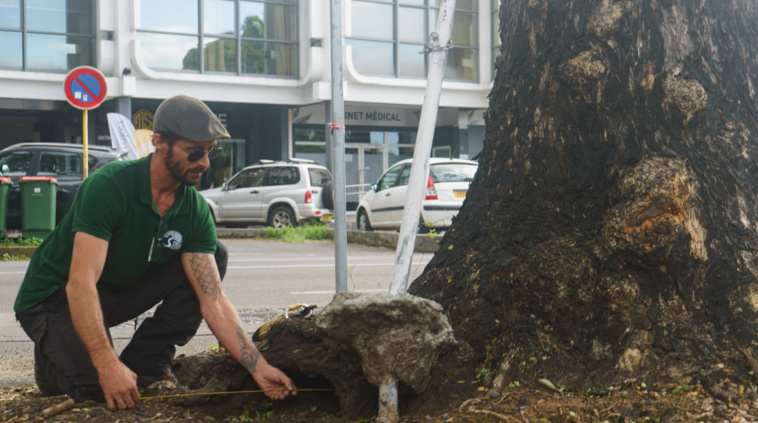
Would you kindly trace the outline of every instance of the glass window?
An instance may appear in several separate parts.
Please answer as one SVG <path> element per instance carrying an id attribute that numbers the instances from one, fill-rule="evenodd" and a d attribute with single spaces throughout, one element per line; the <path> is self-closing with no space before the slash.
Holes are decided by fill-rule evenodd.
<path id="1" fill-rule="evenodd" d="M 18 181 L 19 178 L 26 175 L 27 171 L 31 164 L 32 153 L 27 151 L 22 152 L 14 152 L 0 157 L 0 172 L 6 177 L 11 177 L 14 183 Z"/>
<path id="2" fill-rule="evenodd" d="M 475 80 L 478 75 L 478 51 L 473 49 L 451 49 L 448 53 L 445 75 L 445 78 L 456 79 Z"/>
<path id="3" fill-rule="evenodd" d="M 204 23 L 204 32 L 218 34 L 235 34 L 235 4 L 234 0 L 204 0 L 204 13 L 203 17 Z"/>
<path id="4" fill-rule="evenodd" d="M 0 31 L 0 43 L 3 47 L 3 52 L 0 56 L 0 68 L 21 69 L 23 65 L 22 38 L 22 34 L 19 32 L 4 32 Z"/>
<path id="5" fill-rule="evenodd" d="M 236 40 L 230 39 L 222 39 L 206 37 L 204 49 L 205 61 L 205 70 L 217 72 L 237 72 L 236 63 L 236 58 L 237 54 L 236 47 Z"/>
<path id="6" fill-rule="evenodd" d="M 141 0 L 143 4 L 142 19 L 137 36 L 142 42 L 143 60 L 149 67 L 160 70 L 173 71 L 186 70 L 206 72 L 221 72 L 235 74 L 253 74 L 298 77 L 298 8 L 296 0 L 264 1 L 230 0 L 204 0 L 191 2 L 187 0 L 158 0 L 158 14 L 153 1 Z M 203 22 L 202 35 L 198 27 L 201 3 Z M 202 38 L 203 47 L 202 54 L 197 50 Z M 170 20 L 162 19 L 167 15 L 171 15 Z M 173 15 L 174 9 L 182 11 Z"/>
<path id="7" fill-rule="evenodd" d="M 298 168 L 294 167 L 273 167 L 268 169 L 268 174 L 266 186 L 275 186 L 296 184 L 300 180 Z"/>
<path id="8" fill-rule="evenodd" d="M 375 39 L 380 40 L 393 40 L 393 5 L 360 1 L 352 1 L 352 37 Z"/>
<path id="9" fill-rule="evenodd" d="M 454 15 L 451 36 L 452 43 L 456 46 L 477 46 L 477 33 L 476 14 L 465 12 L 460 12 L 456 11 Z M 432 29 L 429 31 L 436 31 L 436 27 L 439 10 L 435 9 L 430 11 L 430 25 Z"/>
<path id="10" fill-rule="evenodd" d="M 148 33 L 138 33 L 138 38 L 141 42 L 141 50 L 142 58 L 147 66 L 154 69 L 179 70 L 199 70 L 197 46 L 198 38 L 194 36 L 190 36 Z"/>
<path id="11" fill-rule="evenodd" d="M 0 0 L 0 28 L 12 31 L 0 31 L 0 44 L 3 50 L 0 56 L 0 67 L 25 70 L 64 72 L 79 66 L 92 65 L 96 63 L 95 57 L 94 0 Z"/>
<path id="12" fill-rule="evenodd" d="M 424 10 L 419 8 L 412 8 L 400 7 L 398 15 L 398 39 L 402 42 L 408 42 L 425 43 L 428 36 L 424 23 Z"/>
<path id="13" fill-rule="evenodd" d="M 400 171 L 404 165 L 397 165 L 386 172 L 383 177 L 379 180 L 377 191 L 381 191 L 390 188 L 394 186 Z"/>
<path id="14" fill-rule="evenodd" d="M 400 186 L 407 186 L 409 181 L 411 166 L 406 166 L 401 173 L 398 180 L 397 185 Z"/>
<path id="15" fill-rule="evenodd" d="M 66 71 L 76 67 L 94 63 L 94 46 L 91 38 L 67 36 L 63 35 L 31 34 L 27 34 L 27 52 L 26 65 L 28 69 L 40 70 Z"/>
<path id="16" fill-rule="evenodd" d="M 394 47 L 393 43 L 374 41 L 366 41 L 351 39 L 346 39 L 346 45 L 352 46 L 352 62 L 357 71 L 363 74 L 372 75 L 395 76 Z"/>
<path id="17" fill-rule="evenodd" d="M 352 0 L 350 36 L 346 40 L 347 45 L 352 45 L 352 63 L 356 70 L 362 74 L 395 77 L 425 77 L 428 71 L 428 61 L 425 54 L 418 55 L 428 40 L 428 34 L 435 31 L 441 0 L 393 0 L 386 2 L 359 0 Z M 458 50 L 455 60 L 451 64 L 449 56 L 446 78 L 478 81 L 478 67 L 476 63 L 469 63 L 469 60 L 479 58 L 475 48 L 479 45 L 477 0 L 458 0 L 456 4 L 451 39 L 453 45 L 448 55 Z"/>
<path id="18" fill-rule="evenodd" d="M 413 77 L 426 77 L 426 68 L 425 55 L 420 53 L 423 49 L 425 45 L 400 44 L 398 57 L 399 63 L 399 71 L 401 75 Z"/>
<path id="19" fill-rule="evenodd" d="M 141 0 L 140 3 L 141 18 L 140 29 L 178 33 L 197 33 L 199 20 L 198 15 L 197 3 L 191 3 L 186 0 Z"/>
<path id="20" fill-rule="evenodd" d="M 265 169 L 260 168 L 243 171 L 236 177 L 229 181 L 228 188 L 230 190 L 241 188 L 257 187 L 263 185 L 263 180 L 265 173 Z"/>
<path id="21" fill-rule="evenodd" d="M 20 0 L 0 0 L 0 28 L 17 29 L 21 28 Z"/>
<path id="22" fill-rule="evenodd" d="M 479 166 L 472 164 L 439 163 L 430 165 L 429 173 L 434 183 L 455 182 L 472 182 L 478 167 Z"/>
<path id="23" fill-rule="evenodd" d="M 77 154 L 48 152 L 43 152 L 40 157 L 40 163 L 38 173 L 37 171 L 38 176 L 82 176 L 82 156 Z"/>
<path id="24" fill-rule="evenodd" d="M 328 171 L 324 169 L 318 168 L 308 168 L 309 175 L 311 186 L 316 186 L 323 187 L 327 185 L 331 181 L 331 177 Z"/>
<path id="25" fill-rule="evenodd" d="M 242 40 L 241 65 L 243 74 L 261 74 L 291 76 L 297 76 L 297 46 L 293 44 L 276 43 Z"/>
<path id="26" fill-rule="evenodd" d="M 243 38 L 250 38 L 274 40 L 289 41 L 297 41 L 297 7 L 253 2 L 244 2 L 240 4 L 240 33 Z"/>

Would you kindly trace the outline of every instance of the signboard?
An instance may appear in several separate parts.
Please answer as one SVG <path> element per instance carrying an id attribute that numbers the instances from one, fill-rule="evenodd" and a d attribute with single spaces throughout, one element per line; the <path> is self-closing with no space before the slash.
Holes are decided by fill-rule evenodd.
<path id="1" fill-rule="evenodd" d="M 86 66 L 82 66 L 71 70 L 64 81 L 64 92 L 69 103 L 74 107 L 83 110 L 88 110 L 96 108 L 102 103 L 106 96 L 107 92 L 107 86 L 104 76 L 101 72 L 94 68 Z"/>
<path id="2" fill-rule="evenodd" d="M 133 124 L 136 129 L 147 129 L 152 130 L 153 124 L 153 113 L 148 110 L 141 109 L 134 113 L 132 121 Z"/>

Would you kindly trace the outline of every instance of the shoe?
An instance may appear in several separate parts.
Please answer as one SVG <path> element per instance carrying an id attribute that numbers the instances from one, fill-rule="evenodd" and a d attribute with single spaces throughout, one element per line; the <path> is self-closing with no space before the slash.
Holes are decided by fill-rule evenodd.
<path id="1" fill-rule="evenodd" d="M 139 389 L 144 389 L 156 383 L 165 381 L 170 382 L 176 385 L 180 385 L 178 381 L 174 374 L 169 370 L 159 375 L 138 375 L 137 381 L 137 385 Z"/>
<path id="2" fill-rule="evenodd" d="M 34 373 L 35 381 L 38 388 L 43 396 L 58 396 L 63 395 L 66 393 L 56 385 L 50 382 L 46 379 L 42 370 L 39 364 L 35 360 Z"/>

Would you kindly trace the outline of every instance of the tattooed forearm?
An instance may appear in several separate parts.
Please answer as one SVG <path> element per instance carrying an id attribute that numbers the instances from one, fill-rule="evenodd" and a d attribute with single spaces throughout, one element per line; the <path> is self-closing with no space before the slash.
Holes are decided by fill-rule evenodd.
<path id="1" fill-rule="evenodd" d="M 206 254 L 196 253 L 198 254 L 190 254 L 189 261 L 191 270 L 198 282 L 203 292 L 210 297 L 215 297 L 219 295 L 221 291 L 220 283 L 213 256 Z"/>
<path id="2" fill-rule="evenodd" d="M 237 335 L 240 339 L 242 343 L 242 347 L 240 359 L 241 364 L 253 374 L 256 372 L 256 365 L 260 357 L 259 351 L 252 345 L 249 336 L 239 325 L 237 328 Z"/>

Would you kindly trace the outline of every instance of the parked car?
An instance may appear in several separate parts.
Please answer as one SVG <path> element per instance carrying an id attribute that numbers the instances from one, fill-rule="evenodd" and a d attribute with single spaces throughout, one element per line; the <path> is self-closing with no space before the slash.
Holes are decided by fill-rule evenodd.
<path id="1" fill-rule="evenodd" d="M 466 160 L 431 158 L 424 199 L 422 205 L 419 229 L 423 232 L 429 228 L 442 229 L 449 227 L 464 201 L 470 184 L 478 168 L 478 163 Z M 359 230 L 368 231 L 375 229 L 400 229 L 406 201 L 406 196 L 412 162 L 412 158 L 399 162 L 386 171 L 376 184 L 371 185 L 371 190 L 360 200 L 357 210 L 356 217 Z"/>
<path id="2" fill-rule="evenodd" d="M 288 162 L 263 161 L 258 164 L 246 167 L 234 175 L 220 187 L 199 191 L 210 205 L 216 224 L 233 225 L 263 223 L 276 228 L 296 226 L 306 220 L 332 220 L 333 198 L 332 177 L 328 169 L 309 161 L 292 159 Z"/>
<path id="3" fill-rule="evenodd" d="M 21 229 L 21 205 L 19 183 L 19 179 L 25 176 L 50 176 L 56 178 L 59 183 L 56 198 L 56 222 L 60 221 L 70 205 L 76 192 L 83 181 L 83 168 L 82 163 L 83 145 L 79 144 L 34 142 L 14 144 L 0 151 L 0 174 L 5 177 L 10 177 L 13 184 L 9 191 L 7 217 L 6 225 L 8 229 Z M 123 152 L 115 149 L 99 146 L 88 146 L 88 166 L 90 174 L 108 162 L 122 159 Z"/>

